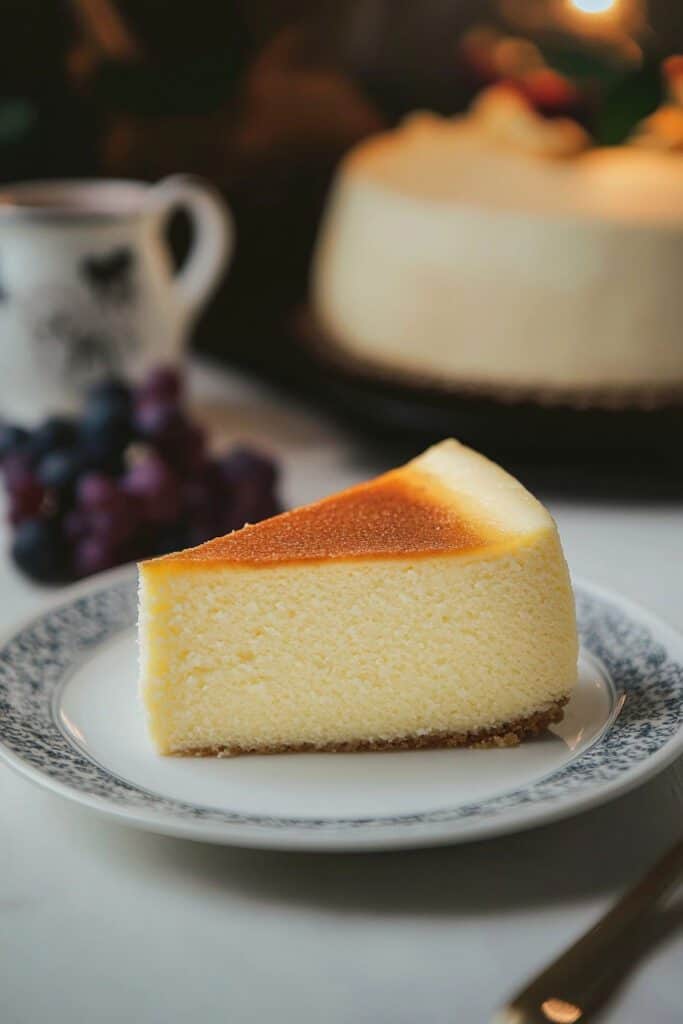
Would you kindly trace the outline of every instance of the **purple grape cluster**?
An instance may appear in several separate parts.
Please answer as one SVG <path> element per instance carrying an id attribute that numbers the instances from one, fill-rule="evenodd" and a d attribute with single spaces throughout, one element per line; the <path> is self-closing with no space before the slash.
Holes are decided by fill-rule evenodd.
<path id="1" fill-rule="evenodd" d="M 247 447 L 237 447 L 218 457 L 210 455 L 203 430 L 188 418 L 183 405 L 183 381 L 174 369 L 159 366 L 135 390 L 116 379 L 105 380 L 90 391 L 80 420 L 53 416 L 31 431 L 14 424 L 0 422 L 0 466 L 8 497 L 8 519 L 14 530 L 11 551 L 15 563 L 33 580 L 54 584 L 80 578 L 126 562 L 177 550 L 276 514 L 280 509 L 276 493 L 277 469 L 272 459 Z"/>

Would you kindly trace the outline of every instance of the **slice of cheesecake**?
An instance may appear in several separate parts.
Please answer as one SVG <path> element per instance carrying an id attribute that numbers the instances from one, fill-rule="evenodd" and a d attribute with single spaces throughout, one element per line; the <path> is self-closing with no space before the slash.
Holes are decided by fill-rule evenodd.
<path id="1" fill-rule="evenodd" d="M 556 527 L 547 510 L 503 469 L 455 441 L 448 439 L 396 471 L 197 547 L 140 564 L 139 632 L 142 694 L 153 744 L 163 754 L 231 754 L 243 752 L 409 748 L 485 743 L 508 745 L 557 721 L 576 681 L 577 643 L 573 597 Z"/>

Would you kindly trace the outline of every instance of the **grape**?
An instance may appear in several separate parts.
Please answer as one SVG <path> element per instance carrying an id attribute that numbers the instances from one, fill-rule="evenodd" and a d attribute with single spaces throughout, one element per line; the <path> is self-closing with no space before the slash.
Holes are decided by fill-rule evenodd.
<path id="1" fill-rule="evenodd" d="M 121 452 L 131 438 L 132 395 L 128 387 L 116 378 L 110 378 L 91 388 L 88 394 L 82 420 L 81 433 L 85 444 L 95 459 L 99 457 L 101 461 L 107 461 L 111 454 Z"/>
<path id="2" fill-rule="evenodd" d="M 76 545 L 74 552 L 74 569 L 77 577 L 81 578 L 113 567 L 118 561 L 114 548 L 108 541 L 100 537 L 83 537 Z"/>
<path id="3" fill-rule="evenodd" d="M 277 477 L 277 469 L 273 460 L 247 447 L 237 447 L 217 461 L 220 479 L 233 495 L 238 496 L 240 491 L 245 489 L 252 493 L 256 492 L 265 493 L 269 491 L 274 487 Z"/>
<path id="4" fill-rule="evenodd" d="M 169 467 L 157 456 L 152 456 L 135 464 L 122 479 L 121 486 L 124 492 L 136 500 L 142 519 L 150 523 L 172 523 L 178 518 L 181 508 L 181 493 L 178 479 Z"/>
<path id="5" fill-rule="evenodd" d="M 9 456 L 6 461 L 3 467 L 3 471 L 7 492 L 10 497 L 15 493 L 23 491 L 26 487 L 39 482 L 34 471 L 27 460 L 21 456 Z"/>
<path id="6" fill-rule="evenodd" d="M 103 466 L 113 458 L 120 457 L 123 451 L 132 438 L 132 430 L 130 412 L 127 403 L 121 403 L 117 397 L 111 398 L 103 395 L 90 401 L 86 408 L 80 430 L 80 438 L 83 449 L 92 465 Z"/>
<path id="7" fill-rule="evenodd" d="M 67 572 L 66 546 L 56 523 L 40 519 L 26 519 L 17 527 L 11 547 L 11 554 L 16 564 L 30 577 L 41 582 L 59 582 L 65 580 Z"/>
<path id="8" fill-rule="evenodd" d="M 221 525 L 221 529 L 225 532 L 239 529 L 247 523 L 255 523 L 271 517 L 281 511 L 279 504 L 272 495 L 261 496 L 257 495 L 250 495 L 248 500 L 239 499 L 225 510 Z"/>
<path id="9" fill-rule="evenodd" d="M 30 435 L 28 431 L 18 426 L 7 423 L 0 423 L 0 464 L 8 457 L 15 455 L 24 450 Z"/>
<path id="10" fill-rule="evenodd" d="M 45 495 L 44 489 L 33 473 L 27 471 L 22 475 L 16 475 L 12 482 L 11 490 L 9 489 L 8 517 L 11 524 L 17 525 L 27 519 L 35 518 L 39 516 Z"/>
<path id="11" fill-rule="evenodd" d="M 101 509 L 92 513 L 89 519 L 89 525 L 92 535 L 107 541 L 113 546 L 117 548 L 124 544 L 134 536 L 137 525 L 136 517 L 132 516 L 125 502 L 107 509 Z"/>
<path id="12" fill-rule="evenodd" d="M 195 424 L 187 422 L 177 438 L 171 443 L 158 442 L 157 446 L 166 461 L 184 475 L 191 475 L 200 472 L 207 463 L 206 448 L 206 436 L 204 430 Z"/>
<path id="13" fill-rule="evenodd" d="M 183 389 L 182 378 L 177 370 L 169 366 L 161 366 L 154 369 L 148 374 L 139 391 L 140 397 L 162 399 L 177 403 L 181 399 Z"/>
<path id="14" fill-rule="evenodd" d="M 187 418 L 182 407 L 182 379 L 174 368 L 158 367 L 135 392 L 115 378 L 105 379 L 89 390 L 81 423 L 62 417 L 50 417 L 31 432 L 0 422 L 0 469 L 7 485 L 9 517 L 16 528 L 12 550 L 14 560 L 30 577 L 48 582 L 99 572 L 125 560 L 144 558 L 200 543 L 222 532 L 274 514 L 278 509 L 275 493 L 276 467 L 271 459 L 246 447 L 237 448 L 219 460 L 209 458 L 204 429 Z"/>
<path id="15" fill-rule="evenodd" d="M 134 424 L 137 431 L 142 438 L 156 444 L 171 446 L 181 439 L 187 428 L 187 423 L 182 410 L 176 402 L 154 397 L 150 397 L 137 401 L 134 416 Z"/>
<path id="16" fill-rule="evenodd" d="M 126 542 L 134 536 L 138 523 L 138 518 L 136 504 L 129 496 L 119 491 L 114 501 L 108 506 L 95 509 L 90 513 L 89 527 L 93 534 L 109 541 L 112 545 L 117 547 Z"/>
<path id="17" fill-rule="evenodd" d="M 47 419 L 31 433 L 26 445 L 26 450 L 30 458 L 36 461 L 40 460 L 45 456 L 58 449 L 70 448 L 74 443 L 77 435 L 77 426 L 74 420 L 64 417 L 53 416 Z"/>
<path id="18" fill-rule="evenodd" d="M 78 483 L 77 492 L 78 503 L 87 508 L 94 508 L 105 507 L 117 499 L 119 493 L 116 482 L 111 476 L 95 471 L 91 471 L 82 476 Z"/>
<path id="19" fill-rule="evenodd" d="M 40 460 L 37 469 L 37 475 L 42 485 L 46 488 L 55 491 L 64 496 L 69 494 L 83 468 L 83 455 L 79 450 L 71 448 L 55 449 Z"/>
<path id="20" fill-rule="evenodd" d="M 28 473 L 32 473 L 32 467 L 30 461 L 25 454 L 17 451 L 6 456 L 2 463 L 2 474 L 8 491 L 11 492 L 16 480 L 20 480 Z"/>
<path id="21" fill-rule="evenodd" d="M 256 522 L 273 514 L 280 509 L 273 492 L 277 474 L 276 467 L 272 460 L 248 448 L 241 447 L 235 449 L 218 461 L 217 468 L 226 499 L 221 525 L 224 530 L 228 531 L 240 528 L 247 522 Z"/>
<path id="22" fill-rule="evenodd" d="M 222 503 L 215 479 L 210 465 L 206 465 L 200 474 L 186 479 L 183 486 L 183 507 L 184 517 L 189 524 L 189 544 L 199 544 L 221 532 L 222 520 Z"/>
<path id="23" fill-rule="evenodd" d="M 85 458 L 85 468 L 92 470 L 101 471 L 106 474 L 117 479 L 124 472 L 126 464 L 125 459 L 125 451 L 117 452 L 112 452 L 107 455 L 101 453 L 98 455 L 86 449 Z"/>
<path id="24" fill-rule="evenodd" d="M 90 527 L 89 518 L 87 510 L 79 507 L 75 507 L 67 512 L 63 521 L 63 529 L 65 537 L 69 543 L 74 544 L 88 534 Z"/>
<path id="25" fill-rule="evenodd" d="M 183 509 L 191 517 L 204 514 L 213 510 L 216 504 L 216 491 L 215 486 L 208 473 L 192 476 L 184 480 L 182 488 Z"/>
<path id="26" fill-rule="evenodd" d="M 113 478 L 101 473 L 89 472 L 79 480 L 77 491 L 78 511 L 81 513 L 85 531 L 106 540 L 113 546 L 118 546 L 131 538 L 136 530 L 138 518 L 135 500 L 121 488 Z"/>

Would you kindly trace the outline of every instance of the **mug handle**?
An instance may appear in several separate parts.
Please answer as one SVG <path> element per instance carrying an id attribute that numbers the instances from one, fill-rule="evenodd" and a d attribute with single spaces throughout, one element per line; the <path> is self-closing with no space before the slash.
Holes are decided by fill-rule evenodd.
<path id="1" fill-rule="evenodd" d="M 174 277 L 174 286 L 177 297 L 185 315 L 190 318 L 197 313 L 217 284 L 232 255 L 234 244 L 234 220 L 217 188 L 202 179 L 189 175 L 180 174 L 167 177 L 152 187 L 153 201 L 169 216 L 174 209 L 185 209 L 189 215 L 193 229 L 193 238 L 188 255 Z"/>

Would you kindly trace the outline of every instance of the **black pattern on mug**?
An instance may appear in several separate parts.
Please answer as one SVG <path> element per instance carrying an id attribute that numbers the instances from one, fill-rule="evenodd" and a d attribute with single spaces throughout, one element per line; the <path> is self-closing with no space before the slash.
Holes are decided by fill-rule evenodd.
<path id="1" fill-rule="evenodd" d="M 81 288 L 77 290 L 58 289 L 32 296 L 22 304 L 27 326 L 36 342 L 42 346 L 45 358 L 51 364 L 53 372 L 71 385 L 82 388 L 104 374 L 125 374 L 127 357 L 139 349 L 139 339 L 128 307 L 94 300 L 90 293 Z"/>
<path id="2" fill-rule="evenodd" d="M 134 275 L 135 257 L 131 249 L 122 246 L 103 254 L 86 256 L 80 261 L 79 271 L 89 289 L 102 301 L 116 303 L 131 302 L 135 297 L 135 286 Z"/>

